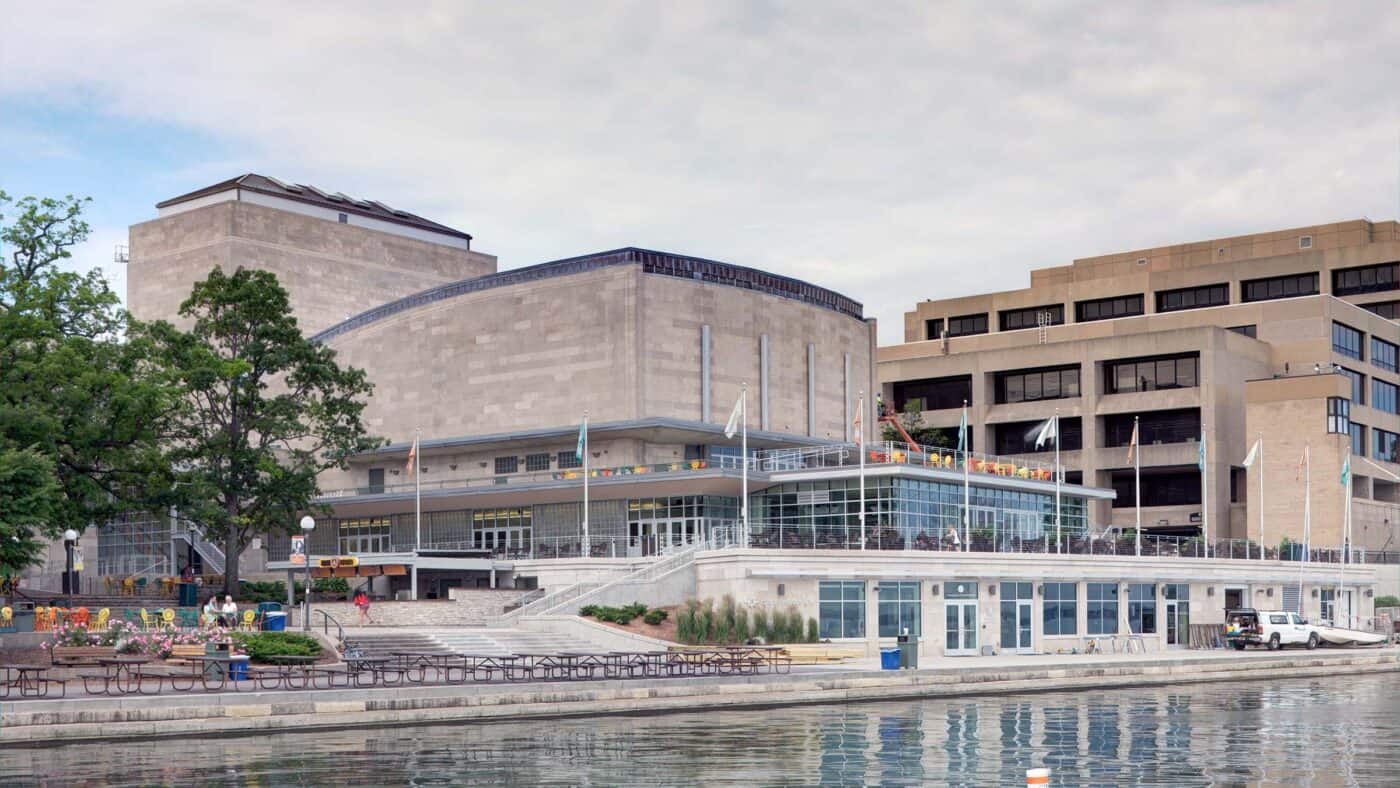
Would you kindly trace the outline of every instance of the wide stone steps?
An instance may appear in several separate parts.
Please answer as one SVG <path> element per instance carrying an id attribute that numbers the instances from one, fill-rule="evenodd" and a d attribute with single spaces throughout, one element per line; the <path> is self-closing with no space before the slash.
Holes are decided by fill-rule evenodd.
<path id="1" fill-rule="evenodd" d="M 395 652 L 449 653 L 479 655 L 502 655 L 528 653 L 549 653 L 596 650 L 596 646 L 578 639 L 547 632 L 503 629 L 463 629 L 399 632 L 362 631 L 345 635 L 347 644 L 368 656 L 388 656 Z"/>

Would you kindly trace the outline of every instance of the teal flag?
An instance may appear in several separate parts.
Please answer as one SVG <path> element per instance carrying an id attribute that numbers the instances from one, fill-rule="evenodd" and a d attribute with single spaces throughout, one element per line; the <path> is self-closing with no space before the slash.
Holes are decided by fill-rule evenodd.
<path id="1" fill-rule="evenodd" d="M 1202 432 L 1198 448 L 1198 466 L 1202 473 L 1204 473 L 1206 468 L 1206 443 L 1207 439 L 1203 430 Z"/>
<path id="2" fill-rule="evenodd" d="M 967 418 L 966 407 L 964 407 L 961 417 L 958 435 L 958 444 L 957 451 L 965 454 L 967 446 Z"/>
<path id="3" fill-rule="evenodd" d="M 1344 488 L 1349 484 L 1350 470 L 1350 454 L 1348 453 L 1343 464 L 1340 477 L 1340 483 Z"/>
<path id="4" fill-rule="evenodd" d="M 577 440 L 575 455 L 577 460 L 582 461 L 584 457 L 587 425 L 586 416 L 581 425 Z"/>

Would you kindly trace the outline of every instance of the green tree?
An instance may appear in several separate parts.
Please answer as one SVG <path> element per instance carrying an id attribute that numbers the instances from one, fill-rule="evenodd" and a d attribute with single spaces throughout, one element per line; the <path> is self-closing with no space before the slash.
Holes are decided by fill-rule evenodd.
<path id="1" fill-rule="evenodd" d="M 922 399 L 911 399 L 906 402 L 903 410 L 897 417 L 900 424 L 913 440 L 920 445 L 945 448 L 953 448 L 956 444 L 956 429 L 951 430 L 942 428 L 924 426 L 921 409 Z M 882 436 L 885 441 L 904 442 L 904 438 L 892 424 L 884 423 L 882 427 Z"/>
<path id="2" fill-rule="evenodd" d="M 332 468 L 345 468 L 349 456 L 378 447 L 382 441 L 368 435 L 360 417 L 372 387 L 362 370 L 337 365 L 334 350 L 306 339 L 291 312 L 288 295 L 271 272 L 239 269 L 230 276 L 217 269 L 196 285 L 178 313 L 192 325 L 187 332 L 163 321 L 140 327 L 140 334 L 149 339 L 165 377 L 179 395 L 166 418 L 170 439 L 167 459 L 182 487 L 182 513 L 201 524 L 211 538 L 223 540 L 225 553 L 225 593 L 238 595 L 238 556 L 256 534 L 294 531 L 298 514 L 315 508 L 318 474 Z"/>
<path id="3" fill-rule="evenodd" d="M 81 274 L 69 269 L 72 248 L 88 238 L 89 228 L 81 217 L 87 198 L 25 198 L 15 201 L 0 191 L 0 566 L 12 571 L 34 562 L 49 539 L 70 527 L 80 531 L 125 510 L 156 510 L 168 500 L 169 479 L 157 448 L 159 416 L 168 403 L 165 390 L 151 377 L 142 346 L 124 341 L 127 316 L 99 270 Z"/>

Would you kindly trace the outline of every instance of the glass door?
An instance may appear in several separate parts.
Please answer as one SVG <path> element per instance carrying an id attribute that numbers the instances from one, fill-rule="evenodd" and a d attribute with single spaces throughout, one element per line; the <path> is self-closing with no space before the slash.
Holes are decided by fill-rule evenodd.
<path id="1" fill-rule="evenodd" d="M 951 600 L 945 603 L 945 656 L 973 656 L 977 654 L 977 604 L 976 600 L 962 601 Z"/>
<path id="2" fill-rule="evenodd" d="M 1001 582 L 1000 618 L 1000 645 L 1003 653 L 1033 653 L 1032 632 L 1033 602 L 1033 584 L 1028 582 Z"/>

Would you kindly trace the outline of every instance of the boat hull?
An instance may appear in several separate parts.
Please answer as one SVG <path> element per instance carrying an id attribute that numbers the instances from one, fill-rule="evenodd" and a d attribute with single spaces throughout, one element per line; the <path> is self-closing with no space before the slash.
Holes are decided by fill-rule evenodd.
<path id="1" fill-rule="evenodd" d="M 1369 632 L 1331 627 L 1317 627 L 1318 637 L 1322 642 L 1331 645 L 1377 645 L 1384 644 L 1387 640 L 1385 635 Z"/>

